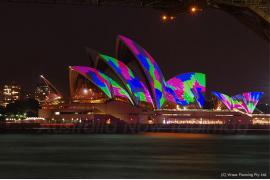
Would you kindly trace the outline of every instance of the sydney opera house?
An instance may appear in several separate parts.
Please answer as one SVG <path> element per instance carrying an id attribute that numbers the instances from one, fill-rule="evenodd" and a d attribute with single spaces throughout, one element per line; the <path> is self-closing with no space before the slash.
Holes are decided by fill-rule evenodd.
<path id="1" fill-rule="evenodd" d="M 51 85 L 52 92 L 54 92 L 42 106 L 39 116 L 52 121 L 61 121 L 75 122 L 90 121 L 102 119 L 117 119 L 122 120 L 128 123 L 147 123 L 152 124 L 157 123 L 174 124 L 223 124 L 237 122 L 254 123 L 256 118 L 258 122 L 263 120 L 260 114 L 253 114 L 259 100 L 262 96 L 264 92 L 247 92 L 231 97 L 225 94 L 213 91 L 212 93 L 216 100 L 214 109 L 205 109 L 206 75 L 199 72 L 180 73 L 180 74 L 167 80 L 165 79 L 161 70 L 157 63 L 145 49 L 129 38 L 119 35 L 116 41 L 116 54 L 115 58 L 100 53 L 91 49 L 87 49 L 90 61 L 88 66 L 73 66 L 69 67 L 69 75 L 70 97 L 64 99 L 60 92 Z"/>

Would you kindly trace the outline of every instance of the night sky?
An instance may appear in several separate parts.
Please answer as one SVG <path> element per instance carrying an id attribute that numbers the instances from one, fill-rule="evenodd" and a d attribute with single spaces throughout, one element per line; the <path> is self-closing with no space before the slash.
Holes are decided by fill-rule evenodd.
<path id="1" fill-rule="evenodd" d="M 88 65 L 89 61 L 85 50 L 87 46 L 114 57 L 115 39 L 118 34 L 124 35 L 139 43 L 154 57 L 160 66 L 166 79 L 181 73 L 195 71 L 207 73 L 207 86 L 208 92 L 214 90 L 223 92 L 229 95 L 233 95 L 245 91 L 262 91 L 266 92 L 261 102 L 270 102 L 270 84 L 269 71 L 270 67 L 269 52 L 269 42 L 261 38 L 229 15 L 223 12 L 216 10 L 205 11 L 196 16 L 184 15 L 179 16 L 175 22 L 165 23 L 160 21 L 161 12 L 149 9 L 117 8 L 101 8 L 43 5 L 4 4 L 0 3 L 0 39 L 1 85 L 14 80 L 27 91 L 32 91 L 39 81 L 39 75 L 43 74 L 61 91 L 68 95 L 68 65 Z"/>

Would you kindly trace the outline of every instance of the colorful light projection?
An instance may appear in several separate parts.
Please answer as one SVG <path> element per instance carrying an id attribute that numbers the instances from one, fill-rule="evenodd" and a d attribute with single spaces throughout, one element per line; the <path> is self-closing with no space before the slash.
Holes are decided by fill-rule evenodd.
<path id="1" fill-rule="evenodd" d="M 223 93 L 213 91 L 212 94 L 216 96 L 229 110 L 233 110 L 233 101 L 231 97 L 225 94 L 221 94 Z"/>
<path id="2" fill-rule="evenodd" d="M 248 111 L 247 110 L 246 106 L 243 100 L 243 96 L 241 94 L 237 94 L 239 95 L 236 95 L 230 98 L 232 98 L 233 105 L 233 109 L 240 110 Z"/>
<path id="3" fill-rule="evenodd" d="M 107 77 L 111 84 L 113 95 L 113 97 L 118 97 L 122 98 L 127 99 L 134 105 L 134 104 L 131 98 L 127 92 L 127 91 L 122 88 L 117 82 L 107 76 Z"/>
<path id="4" fill-rule="evenodd" d="M 123 81 L 130 93 L 136 97 L 136 102 L 145 102 L 149 103 L 153 105 L 152 99 L 150 94 L 148 90 L 145 85 L 141 82 L 139 78 L 135 76 L 131 69 L 122 62 L 114 58 L 103 54 L 99 54 L 100 58 L 108 64 L 120 78 Z"/>
<path id="5" fill-rule="evenodd" d="M 236 95 L 232 97 L 229 96 L 218 92 L 211 92 L 220 100 L 221 100 L 224 105 L 230 110 L 244 110 L 246 113 L 251 114 L 253 113 L 255 109 L 258 102 L 264 93 L 262 92 L 247 92 L 240 94 Z"/>
<path id="6" fill-rule="evenodd" d="M 265 93 L 261 92 L 246 92 L 242 94 L 244 102 L 246 105 L 248 112 L 246 113 L 251 113 L 249 114 L 253 113 L 256 107 L 256 106 L 263 95 Z"/>
<path id="7" fill-rule="evenodd" d="M 201 108 L 204 106 L 204 94 L 206 90 L 206 81 L 205 74 L 201 73 L 192 72 L 190 73 L 181 74 L 167 81 L 167 85 L 166 90 L 167 92 L 166 97 L 169 101 L 174 102 L 178 104 L 183 106 L 187 105 L 196 101 Z"/>
<path id="8" fill-rule="evenodd" d="M 71 69 L 81 74 L 89 80 L 98 87 L 105 93 L 107 97 L 112 98 L 112 95 L 110 89 L 110 83 L 104 74 L 99 72 L 95 69 L 87 67 L 81 66 L 72 66 Z"/>
<path id="9" fill-rule="evenodd" d="M 244 109 L 246 113 L 252 114 L 254 111 L 256 107 L 256 106 L 263 94 L 263 92 L 244 92 L 246 93 L 239 94 L 235 96 L 232 97 L 235 110 L 236 109 Z"/>
<path id="10" fill-rule="evenodd" d="M 162 107 L 166 100 L 165 97 L 165 93 L 166 83 L 162 73 L 159 67 L 155 61 L 145 49 L 144 49 L 139 45 L 130 39 L 126 37 L 120 35 L 118 38 L 133 54 L 136 58 L 143 70 L 151 87 L 152 93 L 154 96 L 153 98 L 155 102 L 156 108 L 159 109 Z"/>
<path id="11" fill-rule="evenodd" d="M 172 78 L 169 85 L 167 81 L 166 92 L 166 99 L 170 102 L 178 104 L 182 106 L 184 106 L 188 105 L 191 100 L 189 100 L 189 96 L 186 96 L 186 98 L 184 98 L 184 84 L 180 79 L 174 78 L 173 80 Z"/>
<path id="12" fill-rule="evenodd" d="M 133 105 L 133 101 L 131 99 L 129 95 L 119 84 L 109 77 L 101 72 L 93 68 L 81 66 L 73 66 L 70 68 L 84 76 L 99 88 L 110 98 L 117 97 L 128 99 Z"/>

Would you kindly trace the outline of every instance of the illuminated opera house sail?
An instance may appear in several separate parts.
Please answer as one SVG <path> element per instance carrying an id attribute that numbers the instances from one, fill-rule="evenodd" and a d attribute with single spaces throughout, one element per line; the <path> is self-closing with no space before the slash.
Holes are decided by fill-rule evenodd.
<path id="1" fill-rule="evenodd" d="M 81 66 L 74 66 L 70 67 L 70 76 L 71 82 L 70 82 L 72 98 L 75 100 L 83 101 L 87 101 L 91 102 L 93 100 L 98 100 L 102 99 L 106 100 L 106 98 L 111 99 L 115 98 L 115 99 L 119 98 L 117 99 L 129 100 L 129 102 L 133 104 L 133 102 L 128 94 L 125 89 L 124 89 L 116 82 L 114 80 L 103 73 L 93 68 Z M 101 90 L 103 92 L 102 93 L 98 91 L 95 87 Z"/>
<path id="2" fill-rule="evenodd" d="M 149 53 L 138 44 L 124 36 L 118 36 L 116 46 L 116 58 L 88 49 L 89 56 L 91 61 L 92 67 L 76 66 L 70 67 L 70 90 L 73 101 L 78 102 L 93 102 L 99 100 L 120 100 L 128 102 L 135 106 L 144 107 L 151 109 L 160 109 L 175 108 L 177 105 L 182 106 L 190 106 L 198 108 L 203 108 L 204 104 L 204 94 L 206 90 L 206 81 L 205 74 L 194 72 L 180 74 L 166 81 L 157 63 Z"/>
<path id="3" fill-rule="evenodd" d="M 205 109 L 206 75 L 200 72 L 191 72 L 181 73 L 169 79 L 165 79 L 160 67 L 152 56 L 143 48 L 137 43 L 126 37 L 119 35 L 116 41 L 116 56 L 112 57 L 88 48 L 87 52 L 89 56 L 89 65 L 85 66 L 69 66 L 70 101 L 67 104 L 63 103 L 58 106 L 43 106 L 41 113 L 42 117 L 49 119 L 88 119 L 95 114 L 105 114 L 130 122 L 137 120 L 136 122 L 143 122 L 147 121 L 152 122 L 156 119 L 159 123 L 167 119 L 174 119 L 165 123 L 174 122 L 180 123 L 188 119 L 191 122 L 201 123 L 203 118 L 208 118 L 207 122 L 220 123 L 222 118 L 234 117 L 238 118 L 237 112 L 248 115 L 253 113 L 259 100 L 263 94 L 262 92 L 247 92 L 231 97 L 225 94 L 217 92 L 211 92 L 218 101 L 218 106 L 215 110 Z M 215 111 L 222 108 L 227 110 Z"/>
<path id="4" fill-rule="evenodd" d="M 206 75 L 198 72 L 190 72 L 180 74 L 168 80 L 165 79 L 161 70 L 154 58 L 143 48 L 137 43 L 126 37 L 119 35 L 116 41 L 116 58 L 103 54 L 91 49 L 87 48 L 90 59 L 89 65 L 92 67 L 80 66 L 74 66 L 70 67 L 70 91 L 73 102 L 103 102 L 115 100 L 126 102 L 138 107 L 145 107 L 149 109 L 167 109 L 179 107 L 186 107 L 195 109 L 199 109 L 203 108 L 205 103 L 206 81 Z M 225 106 L 229 110 L 243 110 L 247 113 L 252 114 L 258 102 L 263 93 L 259 92 L 250 92 L 237 95 L 233 97 L 217 92 L 212 92 Z"/>
<path id="5" fill-rule="evenodd" d="M 225 94 L 217 92 L 213 91 L 215 92 L 211 92 L 230 110 L 240 110 L 245 112 L 249 114 L 252 114 L 254 111 L 256 106 L 263 94 L 263 92 L 245 92 L 231 97 Z"/>

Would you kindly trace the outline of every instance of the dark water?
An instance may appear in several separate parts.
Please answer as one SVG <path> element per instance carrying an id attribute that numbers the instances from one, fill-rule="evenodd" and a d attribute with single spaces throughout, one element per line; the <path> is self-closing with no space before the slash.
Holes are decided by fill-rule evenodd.
<path id="1" fill-rule="evenodd" d="M 269 179 L 269 144 L 270 139 L 268 135 L 226 135 L 192 134 L 152 133 L 137 135 L 41 135 L 0 135 L 0 178 L 221 178 L 221 173 L 266 173 Z"/>

